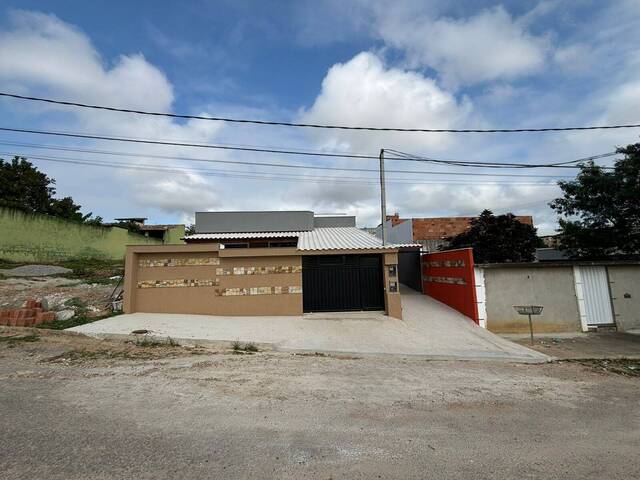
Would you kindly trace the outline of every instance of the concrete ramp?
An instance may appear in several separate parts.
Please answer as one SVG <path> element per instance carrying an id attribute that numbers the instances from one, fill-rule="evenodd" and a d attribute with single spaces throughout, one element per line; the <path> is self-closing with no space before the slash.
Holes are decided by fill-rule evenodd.
<path id="1" fill-rule="evenodd" d="M 391 318 L 379 312 L 336 313 L 331 314 L 275 317 L 236 317 L 197 315 L 140 313 L 122 315 L 75 327 L 70 330 L 98 337 L 129 334 L 134 330 L 149 330 L 153 336 L 166 337 L 197 343 L 197 341 L 229 341 L 253 342 L 269 346 L 275 350 L 355 354 L 360 355 L 399 355 L 416 356 L 433 359 L 480 360 L 497 360 L 517 362 L 546 362 L 549 357 L 501 338 L 481 328 L 456 311 L 426 296 L 407 288 L 402 292 L 403 321 Z"/>

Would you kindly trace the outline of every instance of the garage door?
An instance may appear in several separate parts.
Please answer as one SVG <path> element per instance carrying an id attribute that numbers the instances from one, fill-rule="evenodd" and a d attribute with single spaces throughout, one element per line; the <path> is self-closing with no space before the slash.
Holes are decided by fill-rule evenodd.
<path id="1" fill-rule="evenodd" d="M 323 255 L 321 256 L 303 256 L 303 308 L 305 312 L 349 311 L 365 310 L 384 310 L 384 298 L 381 259 L 380 255 Z"/>

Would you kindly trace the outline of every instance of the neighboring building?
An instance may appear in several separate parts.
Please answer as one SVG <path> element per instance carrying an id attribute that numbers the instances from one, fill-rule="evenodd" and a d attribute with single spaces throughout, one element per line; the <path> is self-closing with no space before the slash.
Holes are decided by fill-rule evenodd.
<path id="1" fill-rule="evenodd" d="M 543 306 L 542 312 L 532 317 L 533 333 L 554 333 L 605 330 L 634 331 L 640 328 L 640 261 L 572 261 L 484 264 L 474 264 L 472 248 L 464 248 L 425 254 L 422 256 L 423 286 L 424 293 L 456 309 L 479 324 L 495 333 L 529 333 L 529 323 L 527 315 L 520 315 L 514 306 Z"/>
<path id="2" fill-rule="evenodd" d="M 447 238 L 455 236 L 467 230 L 470 226 L 470 221 L 478 217 L 451 217 L 417 218 L 404 219 L 399 217 L 398 212 L 393 215 L 388 215 L 385 225 L 387 240 L 392 243 L 414 243 L 422 245 L 423 251 L 428 252 L 436 251 L 442 246 L 447 244 Z M 524 224 L 533 225 L 533 220 L 531 216 L 516 216 L 515 218 Z M 382 230 L 379 225 L 376 230 L 376 235 L 381 238 L 382 234 Z"/>
<path id="3" fill-rule="evenodd" d="M 115 218 L 114 220 L 121 223 L 104 224 L 108 226 L 121 226 L 122 223 L 128 223 L 135 226 L 138 232 L 146 237 L 158 239 L 165 243 L 172 244 L 181 243 L 185 233 L 185 224 L 146 224 L 147 217 L 124 217 L 122 218 Z"/>
<path id="4" fill-rule="evenodd" d="M 398 254 L 401 250 L 418 250 L 418 245 L 383 245 L 380 239 L 357 228 L 354 216 L 341 215 L 315 215 L 310 211 L 273 211 L 269 212 L 196 212 L 195 234 L 184 236 L 186 246 L 130 247 L 127 252 L 125 283 L 125 312 L 151 312 L 226 315 L 300 315 L 304 312 L 383 310 L 392 317 L 402 318 L 399 287 Z"/>
<path id="5" fill-rule="evenodd" d="M 552 235 L 548 235 L 540 236 L 541 241 L 542 240 L 546 247 L 551 248 L 558 249 L 560 244 L 560 235 L 556 234 Z"/>

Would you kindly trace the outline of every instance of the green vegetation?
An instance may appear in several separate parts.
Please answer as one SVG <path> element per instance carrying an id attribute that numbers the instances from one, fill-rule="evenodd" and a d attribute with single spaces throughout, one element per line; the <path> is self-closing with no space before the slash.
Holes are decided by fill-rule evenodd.
<path id="1" fill-rule="evenodd" d="M 564 196 L 553 201 L 550 205 L 559 214 L 560 234 L 560 248 L 567 251 L 571 257 L 594 259 L 610 257 L 633 258 L 640 257 L 640 178 L 640 142 L 617 150 L 624 158 L 616 161 L 612 170 L 607 170 L 591 162 L 580 165 L 580 172 L 574 181 L 558 182 Z"/>
<path id="2" fill-rule="evenodd" d="M 0 336 L 0 343 L 6 343 L 7 347 L 11 348 L 15 347 L 18 343 L 25 342 L 36 342 L 41 338 L 35 334 L 27 334 L 24 335 Z"/>
<path id="3" fill-rule="evenodd" d="M 236 353 L 254 353 L 259 351 L 259 350 L 256 344 L 252 342 L 250 342 L 243 344 L 238 340 L 235 340 L 232 344 L 232 350 Z"/>
<path id="4" fill-rule="evenodd" d="M 174 340 L 170 337 L 167 337 L 166 340 L 159 339 L 145 335 L 141 338 L 137 337 L 135 341 L 135 345 L 139 347 L 160 347 L 165 346 L 176 347 L 180 346 L 179 343 Z"/>
<path id="5" fill-rule="evenodd" d="M 578 363 L 588 366 L 597 371 L 605 373 L 614 373 L 620 375 L 634 377 L 640 377 L 640 359 L 635 359 L 622 358 L 618 359 L 590 359 L 566 360 L 566 361 Z"/>
<path id="6" fill-rule="evenodd" d="M 454 237 L 449 238 L 449 245 L 442 249 L 447 250 L 469 247 L 473 248 L 474 262 L 479 263 L 527 262 L 533 261 L 535 257 L 535 249 L 544 245 L 536 234 L 536 229 L 531 225 L 522 223 L 516 219 L 514 215 L 510 213 L 496 216 L 489 210 L 484 210 L 479 217 L 472 220 L 470 228 L 466 231 Z"/>
<path id="7" fill-rule="evenodd" d="M 71 221 L 93 225 L 101 225 L 102 221 L 101 217 L 92 218 L 92 213 L 82 214 L 80 205 L 75 204 L 71 197 L 65 197 L 61 199 L 53 198 L 56 193 L 55 180 L 40 171 L 24 157 L 15 156 L 11 161 L 7 162 L 0 158 L 0 206 L 32 213 L 40 213 Z"/>
<path id="8" fill-rule="evenodd" d="M 84 314 L 77 315 L 67 320 L 56 321 L 48 323 L 44 323 L 36 326 L 36 328 L 55 330 L 63 330 L 74 327 L 90 323 L 107 318 L 122 314 L 119 312 L 112 312 L 108 314 L 101 316 L 88 316 Z"/>
<path id="9" fill-rule="evenodd" d="M 110 280 L 110 276 L 123 275 L 124 271 L 124 264 L 123 260 L 118 260 L 91 258 L 75 258 L 56 263 L 59 265 L 73 270 L 72 274 L 63 275 L 67 278 L 77 278 L 81 279 L 86 283 L 112 283 L 117 281 Z"/>

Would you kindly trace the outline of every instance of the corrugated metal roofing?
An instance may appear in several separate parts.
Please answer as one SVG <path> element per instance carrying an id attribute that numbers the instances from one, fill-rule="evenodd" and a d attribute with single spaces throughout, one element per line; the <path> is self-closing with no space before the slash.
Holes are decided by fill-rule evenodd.
<path id="1" fill-rule="evenodd" d="M 299 237 L 302 232 L 296 231 L 278 231 L 276 232 L 248 232 L 226 233 L 206 233 L 189 235 L 185 236 L 185 240 L 216 240 L 239 239 L 250 239 L 273 238 L 294 238 Z"/>
<path id="2" fill-rule="evenodd" d="M 312 231 L 306 232 L 301 232 L 298 242 L 298 250 L 306 251 L 313 250 L 353 250 L 376 249 L 384 250 L 397 248 L 400 246 L 389 244 L 383 247 L 381 239 L 366 232 L 356 227 L 327 227 L 325 228 L 317 228 Z"/>
<path id="3" fill-rule="evenodd" d="M 368 249 L 389 250 L 404 247 L 421 247 L 416 244 L 388 244 L 383 247 L 381 239 L 356 227 L 320 227 L 310 231 L 282 232 L 252 232 L 230 233 L 211 233 L 197 234 L 185 236 L 185 240 L 233 240 L 271 238 L 298 238 L 297 249 L 303 251 L 342 250 L 364 250 Z"/>

